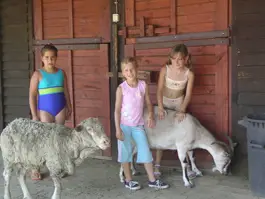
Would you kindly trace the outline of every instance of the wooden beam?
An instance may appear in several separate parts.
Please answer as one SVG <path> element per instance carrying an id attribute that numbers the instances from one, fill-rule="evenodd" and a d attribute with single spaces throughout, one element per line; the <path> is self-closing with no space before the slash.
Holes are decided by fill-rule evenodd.
<path id="1" fill-rule="evenodd" d="M 156 34 L 166 34 L 170 33 L 170 27 L 154 27 L 154 25 L 148 25 L 146 29 L 145 27 L 145 31 L 149 33 L 150 31 L 150 36 L 154 36 Z M 127 38 L 129 36 L 127 35 L 134 34 L 139 34 L 140 36 L 140 29 L 139 27 L 135 27 L 127 28 L 129 27 L 124 27 L 123 29 L 118 31 L 118 33 L 119 35 L 125 37 L 123 38 Z M 151 32 L 152 30 L 152 34 Z"/>
<path id="2" fill-rule="evenodd" d="M 138 71 L 137 77 L 142 80 L 144 80 L 148 83 L 151 81 L 150 76 L 151 76 L 151 72 L 149 71 Z M 111 72 L 110 72 L 106 74 L 108 76 L 106 77 L 113 78 L 114 76 L 115 75 Z M 118 74 L 118 78 L 123 78 L 122 72 L 119 72 Z"/>
<path id="3" fill-rule="evenodd" d="M 99 48 L 99 44 L 80 44 L 78 45 L 58 45 L 56 46 L 58 50 L 98 50 Z M 40 50 L 42 46 L 35 46 L 34 49 L 36 49 Z"/>
<path id="4" fill-rule="evenodd" d="M 44 39 L 43 30 L 43 9 L 42 4 L 43 4 L 42 0 L 33 0 L 33 4 L 34 20 L 34 36 L 35 36 L 34 38 L 39 40 L 43 40 Z"/>
<path id="5" fill-rule="evenodd" d="M 101 38 L 97 38 L 98 37 L 94 38 L 79 38 L 63 39 L 58 39 L 42 40 L 34 40 L 34 45 L 44 45 L 48 43 L 51 43 L 55 45 L 58 45 L 63 44 L 61 45 L 70 44 L 81 44 L 94 43 L 92 44 L 97 43 L 101 43 Z"/>
<path id="6" fill-rule="evenodd" d="M 205 32 L 193 33 L 189 33 L 174 35 L 163 36 L 149 37 L 137 38 L 135 39 L 136 43 L 149 43 L 173 41 L 185 40 L 200 39 L 205 39 L 220 38 L 224 38 L 229 36 L 229 30 L 227 29 L 223 29 L 225 30 L 213 31 Z"/>
<path id="7" fill-rule="evenodd" d="M 151 49 L 166 48 L 171 48 L 175 45 L 180 44 L 178 43 L 183 43 L 188 46 L 201 46 L 218 45 L 229 45 L 229 39 L 227 38 L 218 38 L 214 39 L 204 39 L 200 40 L 182 41 L 164 42 L 150 43 L 134 44 L 135 46 L 135 50 Z M 130 46 L 129 44 L 128 46 Z"/>

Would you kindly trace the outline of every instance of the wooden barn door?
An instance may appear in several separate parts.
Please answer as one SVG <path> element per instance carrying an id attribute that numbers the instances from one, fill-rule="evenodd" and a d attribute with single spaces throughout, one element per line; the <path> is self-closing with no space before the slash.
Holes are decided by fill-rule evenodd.
<path id="1" fill-rule="evenodd" d="M 106 133 L 111 138 L 110 125 L 110 106 L 109 79 L 106 74 L 109 72 L 109 53 L 110 31 L 110 25 L 109 14 L 110 16 L 109 0 L 96 1 L 76 0 L 61 1 L 55 0 L 36 0 L 34 3 L 34 43 L 36 51 L 35 54 L 35 69 L 41 66 L 40 56 L 40 50 L 42 46 L 48 43 L 52 43 L 59 49 L 59 53 L 57 62 L 57 66 L 65 71 L 67 75 L 73 111 L 71 118 L 66 123 L 67 126 L 74 127 L 84 119 L 91 117 L 98 117 L 104 125 Z M 111 158 L 111 148 L 96 155 Z"/>
<path id="2" fill-rule="evenodd" d="M 166 64 L 171 47 L 179 43 L 183 43 L 187 45 L 192 57 L 193 67 L 195 74 L 195 82 L 192 99 L 189 110 L 194 116 L 220 140 L 225 140 L 224 134 L 228 134 L 229 128 L 229 83 L 228 50 L 229 46 L 228 13 L 228 0 L 148 0 L 139 1 L 135 0 L 125 0 L 125 28 L 118 33 L 123 36 L 125 40 L 124 52 L 125 56 L 133 56 L 137 58 L 140 67 L 139 70 L 149 75 L 147 79 L 150 87 L 151 97 L 153 104 L 156 104 L 156 94 L 158 75 L 160 68 Z M 204 164 L 211 159 L 210 153 L 201 153 L 195 155 L 199 158 L 199 164 Z M 175 156 L 170 152 L 166 152 L 163 158 L 164 161 L 170 160 L 174 160 Z"/>

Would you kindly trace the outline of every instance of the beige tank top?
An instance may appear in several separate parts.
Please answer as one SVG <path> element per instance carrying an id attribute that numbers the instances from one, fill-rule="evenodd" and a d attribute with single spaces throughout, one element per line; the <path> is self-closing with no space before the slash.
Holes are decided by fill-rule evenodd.
<path id="1" fill-rule="evenodd" d="M 184 93 L 187 83 L 188 79 L 189 69 L 185 72 L 183 80 L 174 80 L 170 78 L 169 79 L 168 73 L 169 75 L 169 68 L 167 64 L 166 67 L 166 72 L 163 93 L 164 96 L 168 98 L 174 99 L 180 97 L 184 95 Z"/>

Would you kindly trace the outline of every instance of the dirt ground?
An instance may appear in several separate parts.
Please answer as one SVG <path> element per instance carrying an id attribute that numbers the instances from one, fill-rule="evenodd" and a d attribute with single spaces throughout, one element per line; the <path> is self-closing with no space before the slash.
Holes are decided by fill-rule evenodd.
<path id="1" fill-rule="evenodd" d="M 141 175 L 135 177 L 135 180 L 139 181 L 143 187 L 140 191 L 132 191 L 125 189 L 122 183 L 121 184 L 118 177 L 119 165 L 114 161 L 91 159 L 87 159 L 81 166 L 77 168 L 75 175 L 66 177 L 62 181 L 63 190 L 62 191 L 62 199 L 145 199 L 157 199 L 155 198 L 164 199 L 224 199 L 250 199 L 259 198 L 253 196 L 249 189 L 248 180 L 244 175 L 228 176 L 222 176 L 217 173 L 213 174 L 206 172 L 203 177 L 200 177 L 194 180 L 195 187 L 191 189 L 184 187 L 182 180 L 180 169 L 163 168 L 163 180 L 170 184 L 170 188 L 166 190 L 157 190 L 147 187 L 147 177 L 144 172 L 143 167 L 137 165 L 137 168 L 141 171 Z M 27 178 L 27 182 L 30 191 L 34 199 L 50 199 L 54 189 L 52 180 L 47 174 L 43 181 L 34 182 L 29 178 Z M 22 199 L 23 197 L 20 187 L 16 178 L 13 173 L 13 177 L 11 181 L 11 189 L 12 199 Z M 1 199 L 3 198 L 4 188 L 4 183 L 2 175 L 0 178 L 0 187 Z M 3 164 L 0 161 L 1 169 Z"/>

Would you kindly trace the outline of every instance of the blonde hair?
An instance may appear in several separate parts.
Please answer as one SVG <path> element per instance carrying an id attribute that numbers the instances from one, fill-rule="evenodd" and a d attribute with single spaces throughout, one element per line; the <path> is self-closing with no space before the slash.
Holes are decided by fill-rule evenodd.
<path id="1" fill-rule="evenodd" d="M 175 46 L 174 46 L 171 50 L 169 54 L 169 56 L 168 60 L 166 64 L 169 65 L 171 65 L 172 64 L 171 59 L 175 54 L 180 53 L 185 57 L 189 56 L 188 57 L 187 63 L 186 67 L 190 69 L 192 69 L 192 64 L 191 55 L 189 54 L 187 46 L 184 44 L 179 44 Z"/>
<path id="2" fill-rule="evenodd" d="M 136 70 L 138 67 L 138 65 L 136 59 L 133 57 L 125 57 L 121 62 L 121 68 L 122 72 L 124 68 L 127 64 L 131 63 L 135 68 Z"/>

